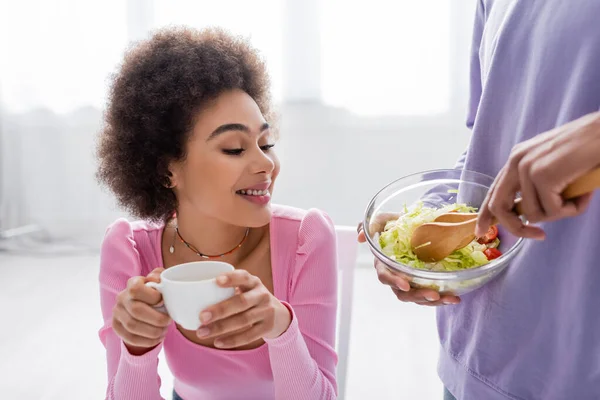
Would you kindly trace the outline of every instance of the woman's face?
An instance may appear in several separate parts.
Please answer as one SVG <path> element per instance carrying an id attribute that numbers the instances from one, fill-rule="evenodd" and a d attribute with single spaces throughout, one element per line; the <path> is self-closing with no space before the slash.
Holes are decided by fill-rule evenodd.
<path id="1" fill-rule="evenodd" d="M 236 226 L 259 227 L 268 224 L 271 218 L 270 200 L 274 184 L 280 168 L 279 161 L 273 150 L 273 139 L 268 124 L 254 100 L 242 90 L 232 90 L 223 93 L 209 106 L 198 113 L 192 133 L 186 147 L 187 156 L 183 161 L 173 162 L 170 166 L 171 182 L 179 204 L 179 213 L 202 214 Z"/>

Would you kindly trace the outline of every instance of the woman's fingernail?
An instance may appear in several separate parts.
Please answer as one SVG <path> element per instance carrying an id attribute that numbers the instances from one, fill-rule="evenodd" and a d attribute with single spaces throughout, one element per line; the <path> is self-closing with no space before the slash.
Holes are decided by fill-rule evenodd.
<path id="1" fill-rule="evenodd" d="M 217 276 L 216 282 L 220 284 L 224 284 L 228 282 L 228 277 L 226 276 L 219 276 L 218 278 Z"/>
<path id="2" fill-rule="evenodd" d="M 203 337 L 208 336 L 209 332 L 209 330 L 210 329 L 202 327 L 204 328 L 200 328 L 197 332 L 197 336 L 199 337 Z"/>
<path id="3" fill-rule="evenodd" d="M 217 339 L 214 343 L 215 347 L 222 347 L 224 344 L 221 340 Z"/>
<path id="4" fill-rule="evenodd" d="M 209 312 L 203 312 L 200 317 L 201 321 L 205 323 L 211 320 L 212 314 Z"/>
<path id="5" fill-rule="evenodd" d="M 424 297 L 427 299 L 425 300 L 432 302 L 438 300 L 433 297 L 434 296 L 429 295 Z"/>

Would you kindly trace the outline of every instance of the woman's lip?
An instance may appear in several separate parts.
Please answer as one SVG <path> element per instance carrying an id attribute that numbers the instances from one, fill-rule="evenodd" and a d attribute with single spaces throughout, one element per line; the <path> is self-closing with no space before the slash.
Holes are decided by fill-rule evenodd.
<path id="1" fill-rule="evenodd" d="M 270 193 L 268 193 L 265 195 L 250 195 L 240 194 L 238 193 L 241 197 L 250 202 L 260 205 L 265 205 L 269 203 L 271 198 Z"/>

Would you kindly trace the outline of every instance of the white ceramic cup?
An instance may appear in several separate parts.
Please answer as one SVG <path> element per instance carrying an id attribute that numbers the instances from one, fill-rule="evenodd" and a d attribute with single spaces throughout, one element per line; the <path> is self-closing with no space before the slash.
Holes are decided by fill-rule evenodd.
<path id="1" fill-rule="evenodd" d="M 165 308 L 168 314 L 174 321 L 187 330 L 197 330 L 201 325 L 199 317 L 201 312 L 208 307 L 234 296 L 235 288 L 223 288 L 218 286 L 215 278 L 224 273 L 233 271 L 234 267 L 228 263 L 217 261 L 201 261 L 182 264 L 171 267 L 162 272 L 160 276 L 160 283 L 146 282 L 147 286 L 154 288 L 162 294 Z"/>

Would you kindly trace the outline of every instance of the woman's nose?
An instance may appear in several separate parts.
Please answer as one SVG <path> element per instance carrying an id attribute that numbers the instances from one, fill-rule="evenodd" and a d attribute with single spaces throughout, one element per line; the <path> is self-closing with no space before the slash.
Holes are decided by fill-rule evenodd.
<path id="1" fill-rule="evenodd" d="M 259 147 L 257 147 L 257 151 L 254 153 L 256 154 L 253 161 L 254 163 L 254 167 L 255 173 L 270 173 L 274 170 L 275 164 L 272 158 Z"/>

